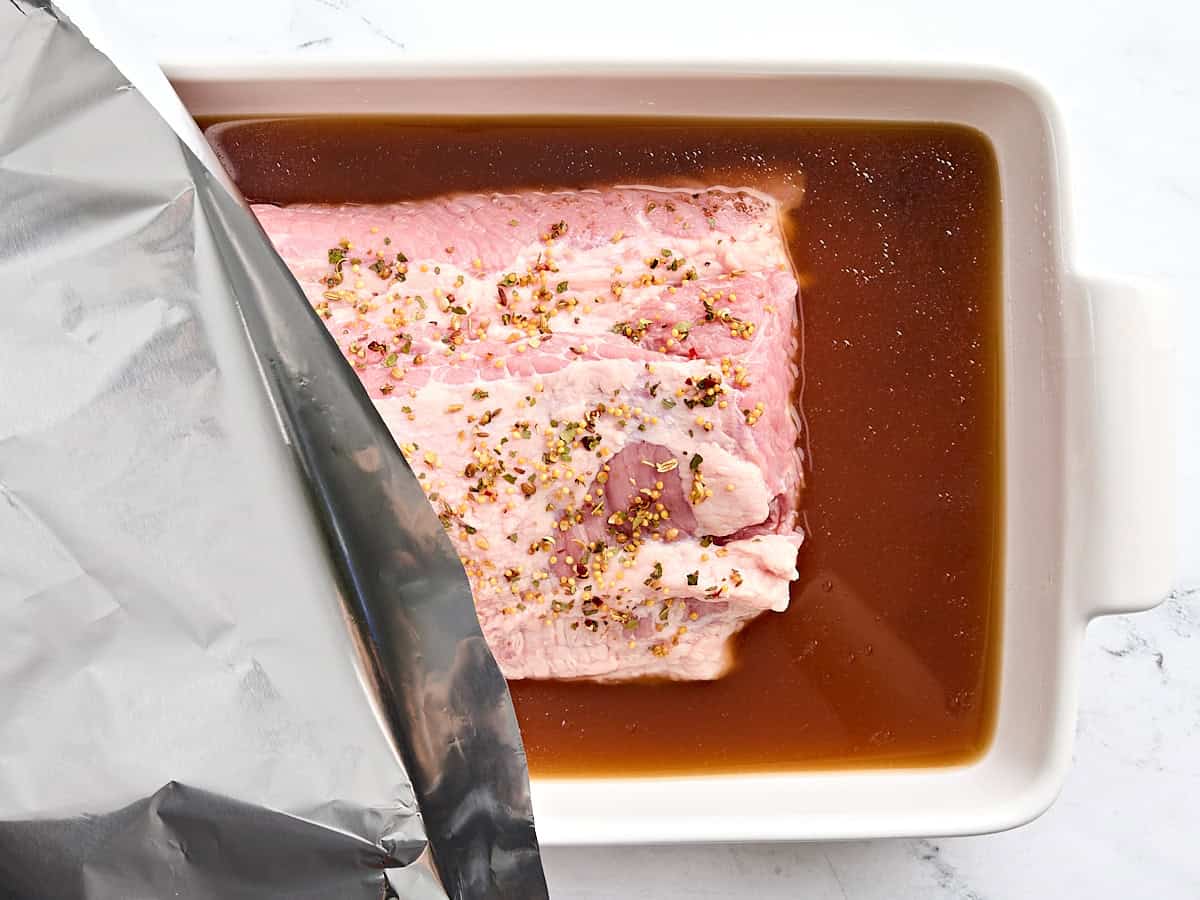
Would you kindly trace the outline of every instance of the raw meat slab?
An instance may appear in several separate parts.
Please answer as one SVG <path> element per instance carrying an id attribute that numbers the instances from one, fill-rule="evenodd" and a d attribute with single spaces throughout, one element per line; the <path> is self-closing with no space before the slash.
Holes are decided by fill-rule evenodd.
<path id="1" fill-rule="evenodd" d="M 795 408 L 798 292 L 773 199 L 752 191 L 716 187 L 696 192 L 620 186 L 598 191 L 469 195 L 384 205 L 256 205 L 254 211 L 358 374 L 422 483 L 467 567 L 483 632 L 508 678 L 713 679 L 728 669 L 732 634 L 764 610 L 785 610 L 802 535 L 796 524 L 796 502 L 802 479 Z"/>

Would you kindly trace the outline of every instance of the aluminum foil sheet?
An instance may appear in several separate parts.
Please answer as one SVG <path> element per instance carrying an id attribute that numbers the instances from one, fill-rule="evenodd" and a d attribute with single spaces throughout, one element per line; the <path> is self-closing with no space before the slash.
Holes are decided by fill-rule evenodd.
<path id="1" fill-rule="evenodd" d="M 480 635 L 463 569 L 393 441 L 286 269 L 223 176 L 210 170 L 116 67 L 52 7 L 0 2 L 0 898 L 212 898 L 545 897 L 524 757 L 508 691 Z"/>

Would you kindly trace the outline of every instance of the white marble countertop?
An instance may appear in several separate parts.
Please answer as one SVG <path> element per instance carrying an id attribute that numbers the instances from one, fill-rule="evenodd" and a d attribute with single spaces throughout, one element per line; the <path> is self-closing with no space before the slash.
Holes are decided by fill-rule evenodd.
<path id="1" fill-rule="evenodd" d="M 1000 5 L 941 0 L 907 3 L 865 0 L 852 4 L 737 2 L 559 4 L 512 2 L 469 5 L 411 0 L 158 0 L 92 0 L 98 10 L 132 22 L 160 58 L 256 54 L 416 56 L 465 61 L 481 58 L 607 58 L 652 53 L 656 59 L 903 60 L 980 63 L 1017 69 L 1039 80 L 1054 96 L 1065 118 L 1075 217 L 1074 260 L 1084 273 L 1150 276 L 1179 297 L 1179 570 L 1175 592 L 1151 613 L 1100 620 L 1086 634 L 1075 767 L 1057 804 L 1035 823 L 1007 834 L 972 838 L 793 845 L 549 850 L 545 857 L 554 896 L 560 900 L 711 898 L 906 900 L 1073 898 L 1200 898 L 1200 538 L 1200 253 L 1193 247 L 1200 229 L 1200 7 L 1183 0 L 1148 0 L 1132 5 L 1111 0 L 1016 0 Z"/>

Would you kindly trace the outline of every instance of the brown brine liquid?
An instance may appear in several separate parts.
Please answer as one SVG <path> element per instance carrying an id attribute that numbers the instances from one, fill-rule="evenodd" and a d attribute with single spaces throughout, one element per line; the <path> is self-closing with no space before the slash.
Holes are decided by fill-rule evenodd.
<path id="1" fill-rule="evenodd" d="M 276 202 L 381 202 L 423 198 L 450 192 L 593 187 L 607 184 L 726 185 L 803 195 L 785 222 L 802 289 L 807 480 L 802 500 L 806 537 L 787 613 L 764 613 L 736 638 L 736 669 L 714 682 L 573 683 L 520 681 L 510 684 L 533 774 L 561 776 L 760 771 L 857 766 L 946 764 L 967 761 L 987 747 L 994 721 L 1000 625 L 1002 493 L 1000 200 L 996 159 L 986 138 L 971 129 L 946 124 L 660 119 L 437 119 L 320 117 L 243 120 L 208 131 L 216 150 L 249 200 Z"/>

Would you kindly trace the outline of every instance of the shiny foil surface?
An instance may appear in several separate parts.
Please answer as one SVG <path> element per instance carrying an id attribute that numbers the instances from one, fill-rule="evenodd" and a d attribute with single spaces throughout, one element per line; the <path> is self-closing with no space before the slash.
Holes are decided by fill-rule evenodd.
<path id="1" fill-rule="evenodd" d="M 523 751 L 507 688 L 480 634 L 463 569 L 392 439 L 285 267 L 226 180 L 205 166 L 117 68 L 51 6 L 8 2 L 0 8 L 0 894 L 15 898 L 212 898 L 545 897 Z"/>

